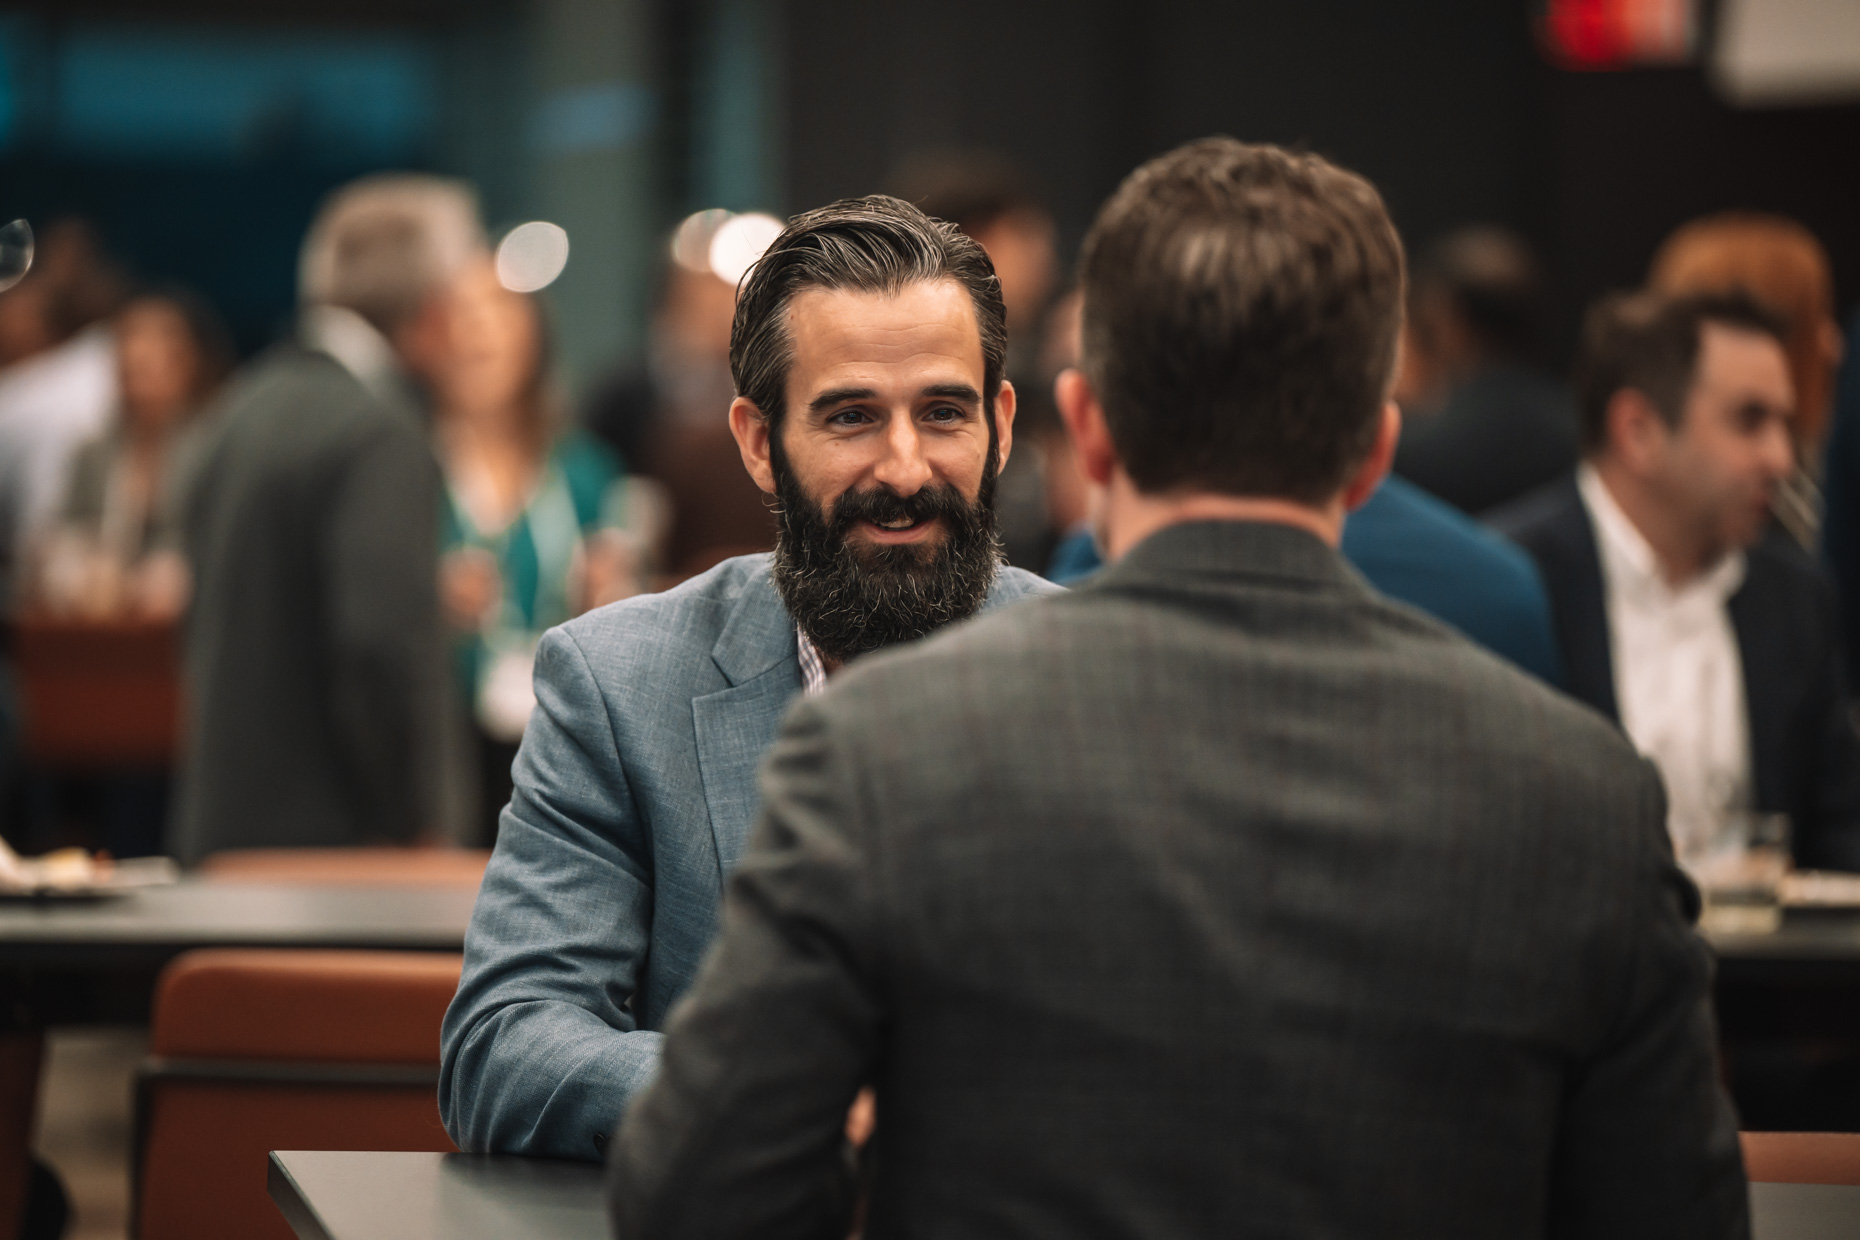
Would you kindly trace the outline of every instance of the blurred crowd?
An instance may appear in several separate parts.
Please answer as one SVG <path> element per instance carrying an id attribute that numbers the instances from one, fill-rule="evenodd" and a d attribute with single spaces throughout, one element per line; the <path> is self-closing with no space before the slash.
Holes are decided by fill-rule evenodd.
<path id="1" fill-rule="evenodd" d="M 163 784 L 161 811 L 115 846 L 191 857 L 238 844 L 346 843 L 319 826 L 339 803 L 356 840 L 427 838 L 488 844 L 511 789 L 511 760 L 536 701 L 530 676 L 540 634 L 585 610 L 681 580 L 775 539 L 769 500 L 748 476 L 726 419 L 736 282 L 780 223 L 713 209 L 689 217 L 666 239 L 642 363 L 602 377 L 577 405 L 557 374 L 547 296 L 515 291 L 501 279 L 469 186 L 433 177 L 392 174 L 352 184 L 327 202 L 304 244 L 296 336 L 242 361 L 212 305 L 188 287 L 137 284 L 80 220 L 43 224 L 35 267 L 0 299 L 0 589 L 14 621 L 100 632 L 178 627 L 183 639 L 187 711 L 176 788 Z M 1347 527 L 1344 552 L 1378 588 L 1439 616 L 1542 678 L 1580 693 L 1556 585 L 1519 543 L 1507 507 L 1573 472 L 1591 450 L 1577 391 L 1552 362 L 1543 275 L 1528 243 L 1505 229 L 1480 224 L 1451 232 L 1414 253 L 1394 396 L 1405 420 L 1393 478 Z M 1785 340 L 1791 406 L 1786 447 L 1757 466 L 1772 527 L 1823 563 L 1838 593 L 1847 669 L 1860 664 L 1860 367 L 1848 367 L 1827 252 L 1804 227 L 1776 216 L 1731 212 L 1685 223 L 1651 257 L 1646 286 L 1669 297 L 1737 293 L 1773 317 Z M 1007 373 L 1020 395 L 1015 445 L 995 498 L 1007 562 L 1074 583 L 1097 568 L 1093 489 L 1078 468 L 1052 397 L 1055 378 L 1080 358 L 1080 310 L 1053 215 L 1009 162 L 964 152 L 910 160 L 886 188 L 975 237 L 993 260 L 1011 325 Z M 17 758 L 29 723 L 7 698 L 8 833 L 27 848 L 63 841 L 58 797 L 35 796 Z M 351 748 L 350 786 L 321 789 L 305 753 Z M 269 740 L 260 721 L 301 709 L 325 718 Z"/>

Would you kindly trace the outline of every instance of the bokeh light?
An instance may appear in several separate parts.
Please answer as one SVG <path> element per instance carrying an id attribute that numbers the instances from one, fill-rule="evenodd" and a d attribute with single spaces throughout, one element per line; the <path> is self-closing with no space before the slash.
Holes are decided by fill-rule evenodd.
<path id="1" fill-rule="evenodd" d="M 496 269 L 500 282 L 513 292 L 533 293 L 546 287 L 559 277 L 565 267 L 569 253 L 569 239 L 565 230 L 557 224 L 545 221 L 532 221 L 513 228 L 499 244 L 496 254 Z"/>

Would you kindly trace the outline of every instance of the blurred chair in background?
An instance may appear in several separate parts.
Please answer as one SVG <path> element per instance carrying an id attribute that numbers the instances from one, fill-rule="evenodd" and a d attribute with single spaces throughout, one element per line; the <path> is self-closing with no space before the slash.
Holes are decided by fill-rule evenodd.
<path id="1" fill-rule="evenodd" d="M 1025 401 L 1025 394 L 1051 382 L 1041 365 L 1048 312 L 1059 285 L 1062 270 L 1054 218 L 1018 167 L 1000 154 L 983 150 L 923 151 L 904 160 L 891 178 L 891 193 L 917 205 L 929 216 L 950 222 L 981 244 L 996 269 L 1006 310 L 1008 335 L 1007 376 L 1024 398 L 1018 434 L 1039 434 L 1043 424 L 1058 425 L 1045 400 Z M 1039 453 L 1011 455 L 998 481 L 996 504 L 997 523 L 1008 563 L 1037 572 L 1045 568 L 1066 529 L 1050 520 Z"/>
<path id="2" fill-rule="evenodd" d="M 645 369 L 617 372 L 595 390 L 586 409 L 585 424 L 617 451 L 629 472 L 649 476 L 661 485 L 670 517 L 662 566 L 674 581 L 696 574 L 733 555 L 771 549 L 776 526 L 762 493 L 747 476 L 726 416 L 735 393 L 728 358 L 738 272 L 713 266 L 712 253 L 719 232 L 738 215 L 711 209 L 689 216 L 671 236 L 654 304 Z"/>
<path id="3" fill-rule="evenodd" d="M 1860 1134 L 1833 1132 L 1760 1132 L 1746 1131 L 1739 1134 L 1747 1177 L 1753 1182 L 1860 1186 Z"/>
<path id="4" fill-rule="evenodd" d="M 292 1232 L 266 1193 L 267 1153 L 274 1149 L 453 1151 L 438 1114 L 436 1095 L 440 1024 L 458 981 L 463 960 L 458 955 L 364 951 L 203 950 L 183 954 L 165 969 L 157 986 L 148 1062 L 138 1077 L 133 1215 L 139 1240 L 194 1240 L 208 1235 L 291 1239 Z"/>
<path id="5" fill-rule="evenodd" d="M 474 197 L 464 184 L 427 176 L 385 175 L 352 183 L 326 201 L 305 242 L 301 272 L 304 341 L 268 352 L 235 381 L 189 504 L 186 545 L 197 583 L 186 640 L 187 737 L 184 774 L 172 831 L 172 852 L 188 863 L 225 848 L 339 846 L 463 832 L 442 799 L 449 714 L 436 568 L 441 492 L 439 472 L 408 385 L 433 383 L 446 356 L 450 292 L 487 253 Z"/>
<path id="6" fill-rule="evenodd" d="M 380 848 L 326 849 L 311 848 L 231 850 L 216 853 L 202 861 L 196 872 L 201 879 L 229 882 L 402 886 L 479 887 L 490 850 L 384 847 Z"/>
<path id="7" fill-rule="evenodd" d="M 1834 314 L 1832 269 L 1824 246 L 1804 226 L 1786 217 L 1738 210 L 1705 217 L 1680 227 L 1663 243 L 1650 266 L 1649 287 L 1675 295 L 1743 292 L 1781 321 L 1796 401 L 1792 428 L 1798 467 L 1772 501 L 1778 519 L 1803 546 L 1814 547 L 1821 518 L 1820 486 L 1822 449 L 1827 431 L 1836 370 L 1842 355 L 1842 339 Z"/>
<path id="8" fill-rule="evenodd" d="M 1574 404 L 1566 388 L 1538 368 L 1534 360 L 1541 309 L 1541 282 L 1536 260 L 1522 239 L 1503 229 L 1479 225 L 1452 232 L 1421 253 L 1413 268 L 1395 395 L 1406 417 L 1394 472 L 1468 514 L 1478 515 L 1562 475 L 1574 466 L 1578 451 Z"/>
<path id="9" fill-rule="evenodd" d="M 664 523 L 656 489 L 629 484 L 612 453 L 588 435 L 565 424 L 549 382 L 547 337 L 539 305 L 531 297 L 505 289 L 488 261 L 470 270 L 452 294 L 447 357 L 434 376 L 434 432 L 445 484 L 440 571 L 441 602 L 453 634 L 455 673 L 478 776 L 471 840 L 485 844 L 495 838 L 497 818 L 511 791 L 510 766 L 534 702 L 530 673 L 541 632 L 588 609 L 647 589 Z"/>

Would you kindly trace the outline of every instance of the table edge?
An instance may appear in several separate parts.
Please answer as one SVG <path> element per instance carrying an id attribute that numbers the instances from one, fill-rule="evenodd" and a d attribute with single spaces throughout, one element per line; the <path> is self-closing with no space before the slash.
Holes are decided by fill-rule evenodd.
<path id="1" fill-rule="evenodd" d="M 279 1151 L 268 1151 L 267 1191 L 269 1195 L 299 1240 L 335 1240 L 317 1215 L 281 1157 Z"/>

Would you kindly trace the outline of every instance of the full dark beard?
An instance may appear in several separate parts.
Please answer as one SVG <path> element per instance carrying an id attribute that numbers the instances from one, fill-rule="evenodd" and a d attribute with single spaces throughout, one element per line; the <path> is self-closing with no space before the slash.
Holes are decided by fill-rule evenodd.
<path id="1" fill-rule="evenodd" d="M 778 434 L 771 436 L 771 466 L 777 486 L 777 538 L 772 578 L 790 612 L 824 658 L 842 663 L 878 649 L 914 640 L 976 613 L 984 600 L 1002 560 L 993 507 L 998 451 L 992 435 L 978 498 L 971 504 L 949 483 L 926 487 L 906 499 L 885 488 L 846 492 L 835 503 L 831 518 L 804 493 L 781 451 Z M 933 544 L 854 546 L 846 537 L 859 520 L 893 523 L 900 519 L 940 519 L 945 537 Z"/>

